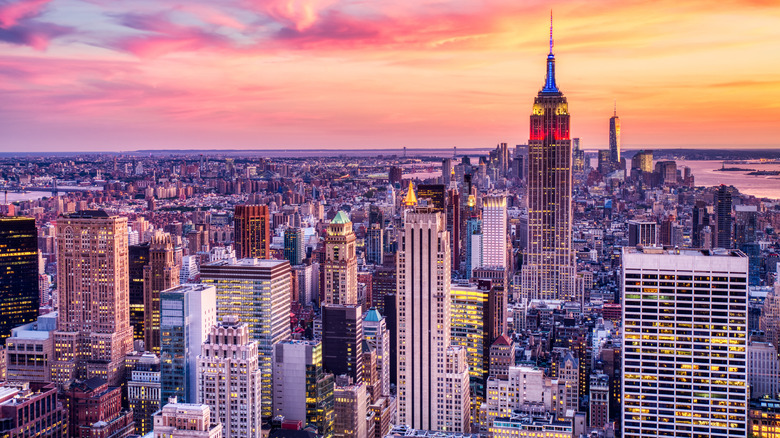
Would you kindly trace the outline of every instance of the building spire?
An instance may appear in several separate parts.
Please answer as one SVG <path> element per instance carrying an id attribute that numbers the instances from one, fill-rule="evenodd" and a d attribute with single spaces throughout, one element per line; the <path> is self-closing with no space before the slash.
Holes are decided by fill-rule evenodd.
<path id="1" fill-rule="evenodd" d="M 614 111 L 613 116 L 616 117 L 617 117 L 616 110 L 616 100 L 615 98 L 614 105 Z"/>
<path id="2" fill-rule="evenodd" d="M 553 37 L 553 12 L 551 8 L 550 19 L 550 43 L 549 41 L 550 46 L 550 50 L 549 54 L 552 55 L 553 53 L 554 42 Z"/>
<path id="3" fill-rule="evenodd" d="M 552 11 L 551 9 L 550 22 L 550 51 L 547 58 L 547 71 L 545 85 L 542 92 L 547 93 L 559 93 L 559 89 L 557 87 L 555 77 L 555 58 L 553 52 L 553 44 L 554 46 L 553 33 Z"/>

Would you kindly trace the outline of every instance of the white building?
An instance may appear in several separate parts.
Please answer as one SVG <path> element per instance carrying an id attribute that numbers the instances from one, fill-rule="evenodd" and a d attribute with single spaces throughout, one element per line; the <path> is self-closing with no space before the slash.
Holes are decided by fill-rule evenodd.
<path id="1" fill-rule="evenodd" d="M 198 403 L 208 405 L 211 409 L 212 421 L 222 423 L 225 438 L 261 438 L 262 415 L 261 410 L 261 373 L 259 366 L 257 342 L 250 340 L 247 325 L 239 322 L 237 317 L 226 316 L 220 325 L 213 327 L 206 342 L 201 346 L 201 353 L 198 359 L 197 377 Z"/>
<path id="2" fill-rule="evenodd" d="M 180 273 L 180 283 L 186 283 L 194 280 L 199 273 L 198 262 L 198 257 L 196 256 L 191 255 L 182 257 L 182 267 Z"/>
<path id="3" fill-rule="evenodd" d="M 404 231 L 400 236 L 397 264 L 398 304 L 398 422 L 418 429 L 469 432 L 469 418 L 468 367 L 464 349 L 451 348 L 450 245 L 444 214 L 423 207 L 406 212 Z"/>
<path id="4" fill-rule="evenodd" d="M 390 395 L 390 373 L 391 367 L 396 365 L 391 363 L 390 350 L 390 335 L 386 323 L 386 318 L 380 314 L 376 308 L 371 308 L 366 314 L 363 321 L 363 337 L 366 341 L 377 353 L 377 369 L 381 387 L 380 393 L 384 396 Z"/>
<path id="5" fill-rule="evenodd" d="M 159 412 L 154 415 L 154 427 L 153 438 L 222 438 L 222 425 L 218 423 L 212 423 L 211 419 L 210 408 L 206 405 L 177 403 L 173 402 L 165 405 Z"/>
<path id="6" fill-rule="evenodd" d="M 750 397 L 755 399 L 768 395 L 775 398 L 780 392 L 780 367 L 777 350 L 771 343 L 765 342 L 752 342 L 748 347 L 748 380 L 750 387 Z"/>
<path id="7" fill-rule="evenodd" d="M 498 268 L 502 269 L 507 267 L 507 201 L 505 196 L 489 196 L 482 199 L 483 210 L 482 215 L 482 267 Z"/>
<path id="8" fill-rule="evenodd" d="M 623 405 L 622 420 L 624 437 L 691 436 L 734 437 L 747 435 L 747 413 L 748 391 L 747 368 L 747 290 L 748 258 L 739 251 L 666 250 L 658 248 L 639 249 L 627 247 L 622 250 L 623 327 L 622 396 Z"/>

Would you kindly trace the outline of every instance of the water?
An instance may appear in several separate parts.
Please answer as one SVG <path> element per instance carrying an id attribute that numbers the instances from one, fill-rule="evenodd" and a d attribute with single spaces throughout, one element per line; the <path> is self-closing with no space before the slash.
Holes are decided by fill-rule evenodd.
<path id="1" fill-rule="evenodd" d="M 18 202 L 30 201 L 40 199 L 44 197 L 51 197 L 52 195 L 50 191 L 48 192 L 31 191 L 26 193 L 21 193 L 8 191 L 7 198 L 9 203 Z M 5 197 L 5 193 L 0 190 L 0 201 L 4 201 Z"/>
<path id="2" fill-rule="evenodd" d="M 723 166 L 723 161 L 687 160 L 677 160 L 677 167 L 689 167 L 695 179 L 695 185 L 709 187 L 724 184 L 736 187 L 741 193 L 762 198 L 780 199 L 780 175 L 763 176 L 755 175 L 748 175 L 749 171 L 716 171 Z M 728 164 L 724 166 L 762 170 L 775 170 L 780 171 L 780 163 L 748 162 L 744 164 Z"/>

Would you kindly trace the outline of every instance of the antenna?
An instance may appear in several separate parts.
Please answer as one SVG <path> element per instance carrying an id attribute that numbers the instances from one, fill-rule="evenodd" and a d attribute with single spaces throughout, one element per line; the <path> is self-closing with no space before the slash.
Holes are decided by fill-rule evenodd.
<path id="1" fill-rule="evenodd" d="M 554 42 L 553 37 L 553 12 L 551 8 L 550 19 L 550 52 L 552 55 L 553 51 Z"/>
<path id="2" fill-rule="evenodd" d="M 614 105 L 614 112 L 613 114 L 616 118 L 616 100 L 615 98 Z"/>

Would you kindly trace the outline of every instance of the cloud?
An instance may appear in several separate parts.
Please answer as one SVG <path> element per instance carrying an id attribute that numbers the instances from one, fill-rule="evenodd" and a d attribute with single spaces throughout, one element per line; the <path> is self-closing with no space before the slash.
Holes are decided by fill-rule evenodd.
<path id="1" fill-rule="evenodd" d="M 113 43 L 112 47 L 129 52 L 141 58 L 153 58 L 172 53 L 199 51 L 203 49 L 226 48 L 231 44 L 228 38 L 215 32 L 208 31 L 196 26 L 185 26 L 174 23 L 167 15 L 162 13 L 154 14 L 141 14 L 128 13 L 114 15 L 120 24 L 126 27 L 145 32 L 147 35 L 123 37 Z"/>
<path id="2" fill-rule="evenodd" d="M 72 28 L 55 24 L 34 20 L 43 13 L 50 0 L 23 0 L 15 2 L 4 1 L 0 3 L 0 41 L 11 44 L 29 46 L 37 50 L 45 50 L 52 39 L 74 32 Z"/>

